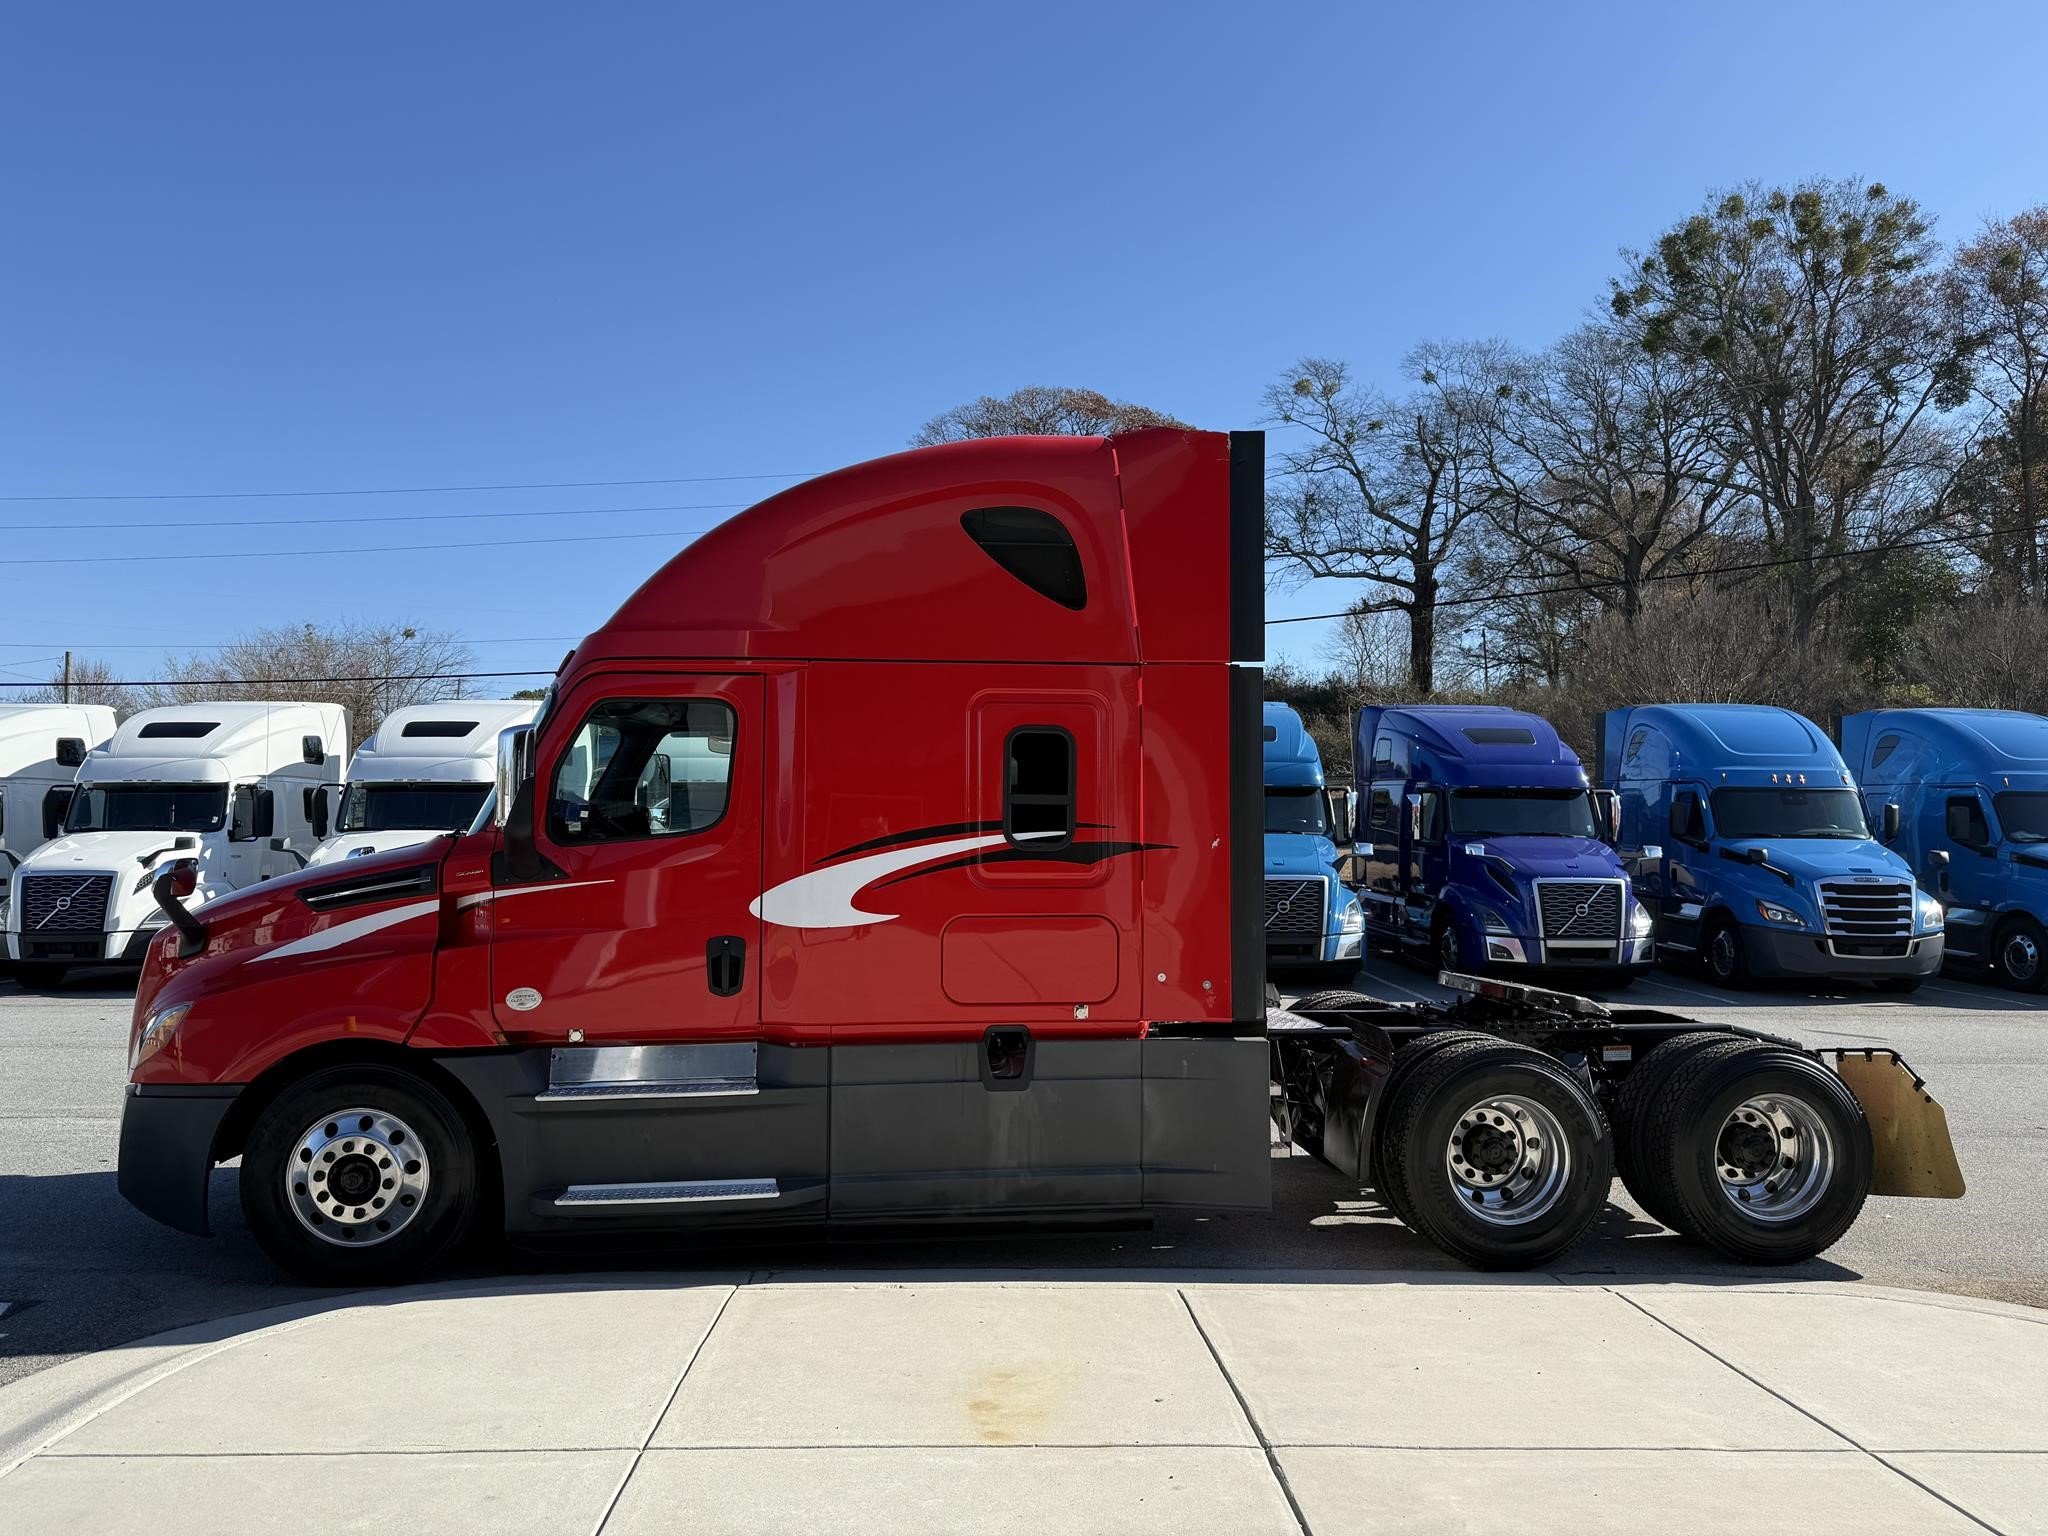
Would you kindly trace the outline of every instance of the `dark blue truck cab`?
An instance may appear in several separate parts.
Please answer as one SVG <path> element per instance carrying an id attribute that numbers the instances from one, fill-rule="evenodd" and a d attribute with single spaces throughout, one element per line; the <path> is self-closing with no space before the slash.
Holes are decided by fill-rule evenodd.
<path id="1" fill-rule="evenodd" d="M 1582 985 L 1622 985 L 1651 968 L 1650 922 L 1613 847 L 1606 803 L 1590 790 L 1582 762 L 1548 722 L 1533 714 L 1492 706 L 1413 705 L 1361 709 L 1354 722 L 1357 775 L 1364 787 L 1354 841 L 1365 862 L 1364 903 L 1371 942 L 1454 972 L 1561 973 Z"/>
<path id="2" fill-rule="evenodd" d="M 1644 899 L 1654 916 L 1660 954 L 1698 957 L 1710 979 L 1731 987 L 1764 976 L 1868 980 L 1888 990 L 1910 991 L 1943 963 L 1941 907 L 1920 889 L 1907 862 L 1872 835 L 1847 766 L 1826 734 L 1805 717 L 1778 707 L 1735 704 L 1665 704 L 1624 707 L 1604 715 L 1599 752 L 1603 783 L 1618 793 L 1622 850 L 1633 862 Z"/>
<path id="3" fill-rule="evenodd" d="M 2048 985 L 2048 937 L 2044 937 L 2044 917 L 2048 917 L 2048 718 L 2011 710 L 1899 709 L 1851 714 L 1839 724 L 1840 748 L 1863 793 L 1866 813 L 1882 817 L 1886 805 L 1897 805 L 1899 827 L 1890 844 L 1946 909 L 1946 958 L 1961 965 L 1985 967 L 2010 988 L 2036 992 Z"/>

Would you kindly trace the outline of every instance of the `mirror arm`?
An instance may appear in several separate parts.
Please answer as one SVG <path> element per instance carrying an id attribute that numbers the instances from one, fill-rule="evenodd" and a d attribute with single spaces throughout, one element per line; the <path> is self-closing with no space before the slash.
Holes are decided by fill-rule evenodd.
<path id="1" fill-rule="evenodd" d="M 209 937 L 208 929 L 184 904 L 173 888 L 174 883 L 185 869 L 197 870 L 190 860 L 169 862 L 159 869 L 151 885 L 152 894 L 180 935 L 179 958 L 190 960 L 202 952 Z"/>

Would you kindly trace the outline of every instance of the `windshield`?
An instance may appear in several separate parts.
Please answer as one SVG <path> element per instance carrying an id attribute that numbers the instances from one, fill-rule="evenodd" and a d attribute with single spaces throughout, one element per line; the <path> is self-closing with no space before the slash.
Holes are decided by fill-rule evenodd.
<path id="1" fill-rule="evenodd" d="M 1269 787 L 1265 791 L 1265 832 L 1270 833 L 1328 836 L 1322 792 L 1314 787 Z"/>
<path id="2" fill-rule="evenodd" d="M 229 794 L 226 785 L 199 784 L 116 783 L 78 786 L 64 824 L 67 832 L 140 830 L 149 831 L 208 832 L 219 830 L 225 823 Z"/>
<path id="3" fill-rule="evenodd" d="M 1996 796 L 1994 801 L 2000 824 L 2007 839 L 2016 842 L 2048 842 L 2048 793 L 2034 792 L 2006 792 Z"/>
<path id="4" fill-rule="evenodd" d="M 471 826 L 492 787 L 487 783 L 355 783 L 345 787 L 338 830 L 345 833 L 423 830 L 461 831 Z"/>
<path id="5" fill-rule="evenodd" d="M 1449 832 L 1460 837 L 1511 836 L 1548 836 L 1595 839 L 1599 834 L 1590 795 L 1585 790 L 1529 791 L 1459 790 L 1450 796 Z"/>
<path id="6" fill-rule="evenodd" d="M 1804 837 L 1867 840 L 1869 835 L 1859 799 L 1851 789 L 1730 788 L 1713 791 L 1711 801 L 1717 832 L 1722 838 L 1735 839 Z"/>

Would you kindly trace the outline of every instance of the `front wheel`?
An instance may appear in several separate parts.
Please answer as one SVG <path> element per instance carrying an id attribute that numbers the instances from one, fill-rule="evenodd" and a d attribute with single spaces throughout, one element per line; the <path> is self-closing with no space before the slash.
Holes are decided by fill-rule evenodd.
<path id="1" fill-rule="evenodd" d="M 1720 986 L 1732 989 L 1739 989 L 1749 985 L 1751 974 L 1743 953 L 1740 930 L 1731 918 L 1721 915 L 1711 921 L 1704 932 L 1701 957 L 1708 978 Z"/>
<path id="2" fill-rule="evenodd" d="M 1860 1104 L 1839 1076 L 1802 1052 L 1737 1041 L 1696 1051 L 1679 1064 L 1646 1107 L 1634 1155 L 1642 1178 L 1657 1204 L 1679 1212 L 1681 1228 L 1739 1262 L 1776 1264 L 1804 1261 L 1833 1245 L 1851 1227 L 1872 1187 L 1873 1155 L 1870 1129 Z"/>
<path id="3" fill-rule="evenodd" d="M 2039 922 L 2029 916 L 2018 915 L 2008 921 L 1999 931 L 1993 955 L 1993 968 L 2002 984 L 2014 989 L 2026 992 L 2037 992 L 2048 986 L 2048 938 Z"/>
<path id="4" fill-rule="evenodd" d="M 1446 1045 L 1421 1061 L 1390 1108 L 1383 1158 L 1385 1180 L 1398 1194 L 1401 1218 L 1445 1251 L 1481 1269 L 1523 1268 L 1555 1259 L 1583 1237 L 1603 1208 L 1613 1176 L 1611 1137 L 1597 1105 L 1563 1067 L 1533 1049 L 1491 1039 Z"/>
<path id="5" fill-rule="evenodd" d="M 243 1210 L 258 1241 L 276 1262 L 302 1278 L 320 1284 L 390 1283 L 415 1277 L 432 1268 L 464 1238 L 476 1216 L 478 1179 L 472 1142 L 458 1111 L 434 1085 L 401 1069 L 348 1065 L 324 1069 L 289 1087 L 260 1112 L 244 1147 L 240 1184 Z"/>

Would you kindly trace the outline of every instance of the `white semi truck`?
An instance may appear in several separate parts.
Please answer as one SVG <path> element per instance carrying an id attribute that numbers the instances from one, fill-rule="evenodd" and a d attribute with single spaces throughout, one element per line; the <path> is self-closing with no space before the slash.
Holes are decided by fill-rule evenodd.
<path id="1" fill-rule="evenodd" d="M 4 880 L 16 865 L 55 834 L 63 816 L 77 769 L 89 751 L 104 746 L 115 732 L 114 711 L 105 705 L 61 704 L 0 705 L 0 880 Z"/>
<path id="2" fill-rule="evenodd" d="M 308 861 L 315 865 L 422 843 L 446 833 L 464 831 L 471 825 L 493 786 L 499 732 L 531 723 L 538 709 L 538 701 L 496 700 L 457 700 L 405 707 L 390 714 L 358 748 L 349 766 L 332 830 Z M 324 807 L 317 799 L 308 803 L 316 829 L 326 831 Z"/>
<path id="3" fill-rule="evenodd" d="M 307 788 L 317 791 L 347 756 L 347 714 L 339 704 L 236 702 L 171 706 L 138 713 L 119 727 L 105 747 L 84 754 L 59 834 L 21 860 L 11 874 L 5 932 L 8 957 L 23 982 L 50 985 L 78 964 L 138 963 L 149 940 L 167 921 L 150 887 L 157 863 L 172 858 L 196 860 L 200 901 L 303 868 L 317 845 Z"/>

